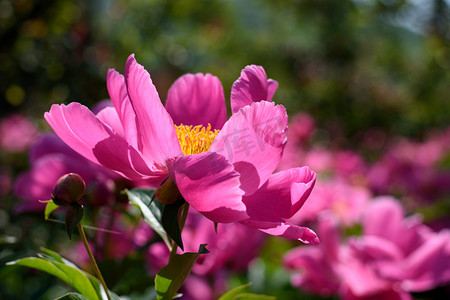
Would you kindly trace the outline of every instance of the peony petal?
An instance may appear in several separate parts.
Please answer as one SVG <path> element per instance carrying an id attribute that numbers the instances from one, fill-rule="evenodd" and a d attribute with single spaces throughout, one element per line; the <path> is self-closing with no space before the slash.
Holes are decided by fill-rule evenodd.
<path id="1" fill-rule="evenodd" d="M 315 183 L 316 178 L 316 174 L 307 167 L 295 168 L 274 174 L 268 179 L 264 185 L 253 194 L 249 196 L 244 196 L 243 201 L 247 208 L 247 212 L 250 217 L 255 220 L 268 221 L 278 221 L 292 217 L 302 206 L 308 197 Z"/>
<path id="2" fill-rule="evenodd" d="M 112 129 L 120 136 L 124 138 L 125 138 L 124 131 L 121 122 L 117 113 L 117 112 L 114 107 L 105 107 L 96 114 L 96 117 L 105 124 L 107 125 Z"/>
<path id="3" fill-rule="evenodd" d="M 230 99 L 232 112 L 233 114 L 246 105 L 250 105 L 254 102 L 258 102 L 264 100 L 270 102 L 279 85 L 275 80 L 268 79 L 265 71 L 263 67 L 254 65 L 250 65 L 241 71 L 241 77 L 235 81 L 232 87 L 231 95 Z"/>
<path id="4" fill-rule="evenodd" d="M 53 134 L 47 134 L 40 137 L 35 143 L 30 150 L 29 154 L 30 162 L 32 165 L 40 158 L 49 154 L 58 153 L 63 153 L 68 155 L 72 157 L 83 157 L 69 147 L 57 136 Z"/>
<path id="5" fill-rule="evenodd" d="M 165 106 L 172 118 L 175 124 L 196 125 L 202 125 L 206 127 L 209 123 L 213 129 L 221 129 L 227 119 L 227 113 L 223 88 L 218 78 L 209 74 L 204 75 L 200 73 L 194 74 L 186 74 L 176 80 L 169 90 Z"/>
<path id="6" fill-rule="evenodd" d="M 98 164 L 115 171 L 128 179 L 135 180 L 156 177 L 155 173 L 142 174 L 133 169 L 129 160 L 129 151 L 136 151 L 121 137 L 116 133 L 111 130 L 109 126 L 103 123 L 90 112 L 88 108 L 78 103 L 72 103 L 68 105 L 53 105 L 50 111 L 45 114 L 45 118 L 58 136 L 70 147 L 83 156 Z"/>
<path id="7" fill-rule="evenodd" d="M 215 222 L 227 223 L 242 220 L 248 217 L 245 211 L 245 206 L 242 202 L 242 196 L 243 192 L 239 187 L 239 175 L 234 169 L 232 165 L 222 156 L 215 153 L 204 152 L 196 155 L 188 155 L 180 157 L 168 163 L 169 171 L 170 175 L 175 182 L 180 192 L 188 203 L 195 209 L 207 217 Z"/>
<path id="8" fill-rule="evenodd" d="M 239 222 L 247 226 L 259 229 L 261 231 L 271 235 L 280 236 L 285 238 L 298 240 L 304 243 L 314 245 L 319 245 L 319 239 L 314 231 L 306 227 L 302 227 L 285 222 L 273 222 L 255 221 L 250 219 L 248 220 L 244 220 Z"/>
<path id="9" fill-rule="evenodd" d="M 117 112 L 122 125 L 126 140 L 136 149 L 143 150 L 139 142 L 139 133 L 136 126 L 136 115 L 129 99 L 127 89 L 125 82 L 124 76 L 120 74 L 116 71 L 112 69 L 109 69 L 107 75 L 107 88 L 113 104 Z"/>
<path id="10" fill-rule="evenodd" d="M 246 195 L 251 195 L 266 182 L 278 165 L 286 142 L 287 123 L 288 119 L 285 108 L 280 105 L 275 106 L 272 102 L 261 101 L 245 107 L 238 112 L 232 115 L 219 133 L 211 146 L 210 151 L 218 153 L 224 156 L 233 164 L 236 171 L 241 174 L 241 189 L 245 191 Z"/>
<path id="11" fill-rule="evenodd" d="M 182 155 L 182 152 L 178 140 L 173 122 L 160 100 L 155 87 L 152 82 L 150 75 L 141 65 L 136 62 L 134 55 L 130 55 L 127 61 L 125 71 L 125 75 L 128 94 L 137 117 L 137 128 L 141 135 L 142 151 L 143 156 L 146 161 L 155 163 L 156 167 L 160 169 L 165 168 L 166 160 L 172 158 Z"/>
<path id="12" fill-rule="evenodd" d="M 378 197 L 376 201 L 372 201 L 368 206 L 365 216 L 363 218 L 364 235 L 372 235 L 384 238 L 395 242 L 403 232 L 403 226 L 404 214 L 403 209 L 399 202 L 395 198 L 388 196 L 381 196 L 383 197 Z"/>
<path id="13" fill-rule="evenodd" d="M 406 278 L 402 283 L 402 287 L 406 290 L 412 292 L 421 292 L 432 289 L 442 284 L 448 283 L 450 280 L 450 230 L 442 230 L 442 231 L 431 236 L 414 252 L 404 261 L 404 265 Z"/>

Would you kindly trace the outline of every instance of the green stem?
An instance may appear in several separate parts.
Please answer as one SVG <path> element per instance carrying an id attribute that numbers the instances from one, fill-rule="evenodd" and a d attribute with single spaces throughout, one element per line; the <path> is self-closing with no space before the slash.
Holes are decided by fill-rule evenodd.
<path id="1" fill-rule="evenodd" d="M 95 259 L 91 251 L 85 234 L 83 228 L 81 224 L 81 222 L 77 223 L 77 227 L 85 247 L 91 262 L 92 266 L 94 269 L 96 273 L 98 278 L 103 286 L 107 295 L 108 300 L 112 299 L 109 293 L 109 291 L 103 278 L 97 264 Z"/>

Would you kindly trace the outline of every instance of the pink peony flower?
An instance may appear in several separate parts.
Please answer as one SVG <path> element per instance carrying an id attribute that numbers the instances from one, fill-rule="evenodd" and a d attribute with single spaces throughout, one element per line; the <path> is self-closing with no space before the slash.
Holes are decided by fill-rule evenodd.
<path id="1" fill-rule="evenodd" d="M 80 104 L 54 105 L 45 117 L 54 130 L 66 144 L 90 160 L 112 170 L 131 180 L 161 181 L 169 177 L 175 184 L 186 201 L 195 209 L 213 221 L 222 223 L 237 222 L 259 229 L 267 233 L 300 240 L 306 243 L 318 244 L 318 238 L 312 230 L 290 224 L 284 220 L 291 217 L 303 205 L 315 183 L 316 175 L 306 166 L 272 174 L 278 165 L 286 142 L 287 118 L 285 107 L 270 102 L 277 86 L 274 81 L 268 80 L 263 67 L 249 66 L 244 69 L 232 89 L 231 103 L 233 115 L 226 122 L 226 110 L 222 86 L 217 78 L 208 74 L 185 75 L 175 82 L 168 93 L 167 110 L 162 104 L 148 72 L 131 55 L 127 60 L 124 77 L 114 70 L 109 70 L 107 77 L 107 86 L 114 108 L 108 107 L 102 110 L 96 115 Z"/>
<path id="2" fill-rule="evenodd" d="M 287 268 L 302 271 L 292 277 L 292 284 L 314 293 L 325 295 L 340 294 L 343 299 L 411 299 L 410 292 L 422 292 L 450 282 L 450 233 L 447 229 L 437 233 L 432 231 L 421 223 L 418 215 L 405 218 L 403 209 L 397 200 L 389 197 L 383 197 L 375 200 L 368 206 L 363 221 L 363 235 L 359 237 L 351 237 L 344 243 L 339 242 L 340 236 L 336 220 L 330 216 L 324 217 L 319 224 L 319 233 L 322 239 L 320 247 L 298 247 L 287 254 L 284 259 L 284 263 Z"/>
<path id="3" fill-rule="evenodd" d="M 0 123 L 0 145 L 2 149 L 11 152 L 19 152 L 26 151 L 31 144 L 35 141 L 39 134 L 38 130 L 34 124 L 29 120 L 25 117 L 20 115 L 11 115 L 4 119 Z"/>
<path id="4" fill-rule="evenodd" d="M 341 180 L 329 180 L 327 181 L 321 181 L 315 186 L 314 190 L 311 194 L 309 199 L 305 204 L 290 220 L 294 224 L 304 223 L 306 221 L 317 221 L 320 215 L 324 213 L 330 213 L 342 224 L 346 226 L 350 226 L 360 221 L 363 212 L 372 195 L 368 189 L 358 186 L 353 186 Z"/>

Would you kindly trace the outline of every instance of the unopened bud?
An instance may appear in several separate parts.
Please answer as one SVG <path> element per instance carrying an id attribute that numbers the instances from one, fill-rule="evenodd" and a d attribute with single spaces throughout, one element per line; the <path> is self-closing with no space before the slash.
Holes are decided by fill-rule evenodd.
<path id="1" fill-rule="evenodd" d="M 52 195 L 51 196 L 54 203 L 60 206 L 69 206 L 73 204 L 78 202 L 82 197 L 85 191 L 85 183 L 81 176 L 75 173 L 69 173 L 59 178 L 52 191 Z"/>
<path id="2" fill-rule="evenodd" d="M 178 189 L 178 188 L 173 180 L 169 177 L 163 183 L 160 187 L 158 187 L 155 193 L 155 196 L 158 201 L 164 204 L 171 204 L 175 202 L 180 198 L 182 198 L 182 196 Z"/>

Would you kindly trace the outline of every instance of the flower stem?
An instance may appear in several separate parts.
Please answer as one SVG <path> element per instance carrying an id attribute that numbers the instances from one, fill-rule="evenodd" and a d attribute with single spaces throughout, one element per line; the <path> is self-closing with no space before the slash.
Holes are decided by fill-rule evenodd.
<path id="1" fill-rule="evenodd" d="M 91 251 L 85 234 L 83 228 L 81 224 L 81 222 L 77 223 L 77 227 L 85 247 L 91 262 L 92 266 L 94 269 L 98 278 L 103 286 L 105 290 L 108 300 L 112 299 L 109 293 L 109 291 L 103 278 L 97 264 L 93 255 Z"/>

